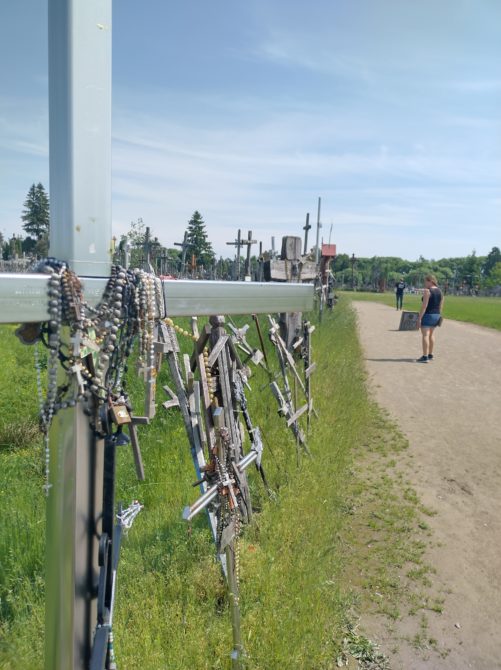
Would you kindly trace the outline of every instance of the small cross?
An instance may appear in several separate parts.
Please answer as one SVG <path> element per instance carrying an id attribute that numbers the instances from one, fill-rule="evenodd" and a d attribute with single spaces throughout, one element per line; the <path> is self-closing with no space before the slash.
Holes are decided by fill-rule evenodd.
<path id="1" fill-rule="evenodd" d="M 81 346 L 82 342 L 81 341 L 81 332 L 78 330 L 70 339 L 71 342 L 73 346 L 73 351 L 72 349 L 73 356 L 80 358 Z"/>

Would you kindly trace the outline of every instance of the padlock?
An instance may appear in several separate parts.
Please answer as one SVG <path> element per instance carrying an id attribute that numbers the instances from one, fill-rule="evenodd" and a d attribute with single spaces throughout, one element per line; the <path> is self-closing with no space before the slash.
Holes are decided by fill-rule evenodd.
<path id="1" fill-rule="evenodd" d="M 128 410 L 125 405 L 115 404 L 110 407 L 110 413 L 112 421 L 117 425 L 129 424 L 132 420 Z"/>

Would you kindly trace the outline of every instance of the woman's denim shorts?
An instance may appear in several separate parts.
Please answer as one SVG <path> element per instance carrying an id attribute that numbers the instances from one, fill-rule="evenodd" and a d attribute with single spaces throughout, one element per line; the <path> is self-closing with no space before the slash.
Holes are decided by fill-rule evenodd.
<path id="1" fill-rule="evenodd" d="M 432 314 L 427 314 L 425 313 L 422 318 L 421 321 L 421 327 L 436 327 L 440 318 L 441 314 L 430 313 Z"/>

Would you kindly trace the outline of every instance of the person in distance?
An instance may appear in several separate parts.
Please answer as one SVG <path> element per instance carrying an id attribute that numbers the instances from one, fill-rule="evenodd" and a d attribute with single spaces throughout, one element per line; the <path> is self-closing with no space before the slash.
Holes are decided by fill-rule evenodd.
<path id="1" fill-rule="evenodd" d="M 430 274 L 425 276 L 425 285 L 421 308 L 418 316 L 417 327 L 421 329 L 422 339 L 422 347 L 423 355 L 416 361 L 422 363 L 427 363 L 434 358 L 433 352 L 435 343 L 434 332 L 436 327 L 442 324 L 442 318 L 441 314 L 443 309 L 444 299 L 442 292 L 438 286 L 437 281 L 434 275 Z"/>
<path id="2" fill-rule="evenodd" d="M 402 276 L 399 281 L 395 284 L 396 302 L 396 310 L 402 310 L 403 302 L 403 296 L 406 285 Z"/>

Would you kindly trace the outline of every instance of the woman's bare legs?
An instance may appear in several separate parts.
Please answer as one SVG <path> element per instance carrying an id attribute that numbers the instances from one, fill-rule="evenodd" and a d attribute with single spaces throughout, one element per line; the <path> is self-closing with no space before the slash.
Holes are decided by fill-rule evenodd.
<path id="1" fill-rule="evenodd" d="M 435 328 L 430 328 L 429 331 L 428 351 L 428 355 L 433 354 L 434 344 L 434 336 Z"/>
<path id="2" fill-rule="evenodd" d="M 422 339 L 422 344 L 423 356 L 427 356 L 430 352 L 431 354 L 430 347 L 429 336 L 432 329 L 425 327 L 421 327 Z"/>

